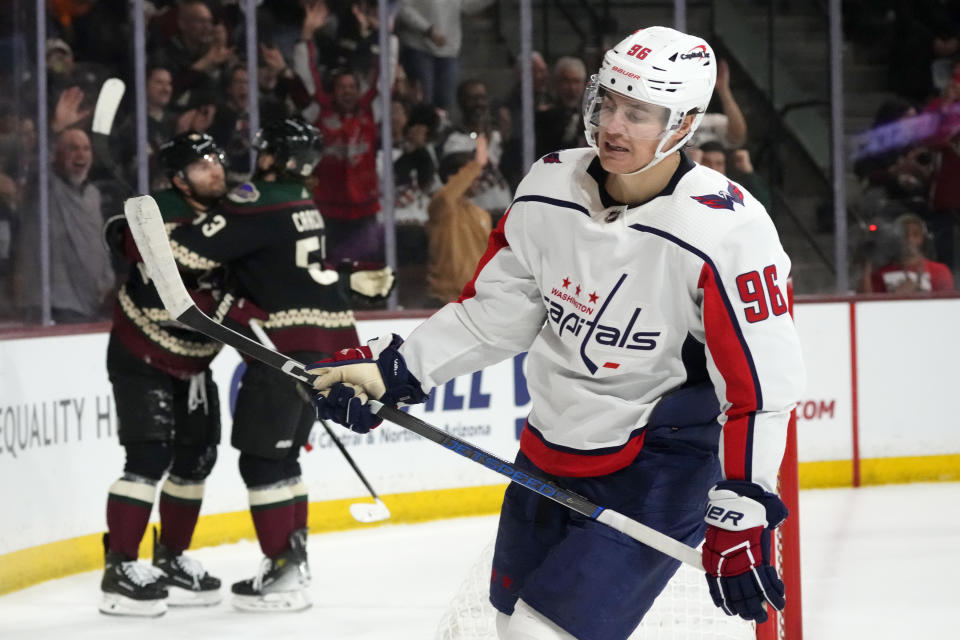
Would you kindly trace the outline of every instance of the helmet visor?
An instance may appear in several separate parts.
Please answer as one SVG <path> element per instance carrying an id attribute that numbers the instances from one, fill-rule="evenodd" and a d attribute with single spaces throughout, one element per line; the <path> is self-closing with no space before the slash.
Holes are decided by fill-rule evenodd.
<path id="1" fill-rule="evenodd" d="M 185 169 L 185 173 L 190 177 L 222 172 L 224 168 L 225 162 L 224 157 L 217 153 L 207 153 L 191 162 Z"/>
<path id="2" fill-rule="evenodd" d="M 666 107 L 634 99 L 609 90 L 603 87 L 599 87 L 594 103 L 591 121 L 598 128 L 598 132 L 610 135 L 621 135 L 634 140 L 659 140 L 667 133 L 669 126 L 670 110 Z"/>

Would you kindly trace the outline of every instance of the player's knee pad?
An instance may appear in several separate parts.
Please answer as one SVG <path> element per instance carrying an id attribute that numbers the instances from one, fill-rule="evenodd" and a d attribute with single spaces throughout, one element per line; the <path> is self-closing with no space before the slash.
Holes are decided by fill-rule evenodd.
<path id="1" fill-rule="evenodd" d="M 126 457 L 124 469 L 124 474 L 130 474 L 149 479 L 159 481 L 170 465 L 173 454 L 173 448 L 167 442 L 139 442 L 125 445 Z"/>
<path id="2" fill-rule="evenodd" d="M 272 485 L 298 477 L 299 473 L 292 473 L 285 460 L 275 460 L 244 453 L 240 453 L 239 468 L 242 479 L 248 488 Z"/>
<path id="3" fill-rule="evenodd" d="M 509 622 L 506 626 L 506 633 L 502 635 L 500 622 L 498 618 L 498 634 L 500 634 L 500 640 L 576 640 L 575 636 L 565 631 L 555 623 L 547 618 L 520 599 L 515 605 L 514 612 L 509 618 Z"/>
<path id="4" fill-rule="evenodd" d="M 217 459 L 217 449 L 216 445 L 196 446 L 190 446 L 176 445 L 174 449 L 173 461 L 170 470 L 170 474 L 184 480 L 195 481 L 202 481 L 206 479 L 212 470 Z"/>

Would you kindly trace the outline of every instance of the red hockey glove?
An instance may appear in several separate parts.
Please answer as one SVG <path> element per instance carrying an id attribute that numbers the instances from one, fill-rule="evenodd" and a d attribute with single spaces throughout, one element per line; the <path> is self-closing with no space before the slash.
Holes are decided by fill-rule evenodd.
<path id="1" fill-rule="evenodd" d="M 702 553 L 707 582 L 714 603 L 729 615 L 738 615 L 744 619 L 765 622 L 768 616 L 763 604 L 768 603 L 780 611 L 785 606 L 784 585 L 770 561 L 770 531 L 780 525 L 789 513 L 780 498 L 753 483 L 742 481 L 722 481 L 709 491 L 709 502 L 705 518 L 708 525 Z"/>

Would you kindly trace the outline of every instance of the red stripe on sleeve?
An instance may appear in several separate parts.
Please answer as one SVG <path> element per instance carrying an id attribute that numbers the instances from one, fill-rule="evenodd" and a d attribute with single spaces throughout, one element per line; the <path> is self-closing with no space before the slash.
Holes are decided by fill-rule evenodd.
<path id="1" fill-rule="evenodd" d="M 753 415 L 757 408 L 757 392 L 752 369 L 751 359 L 744 349 L 737 331 L 736 320 L 732 318 L 716 281 L 716 275 L 709 265 L 703 264 L 699 284 L 704 293 L 703 312 L 706 344 L 725 383 L 727 400 L 732 405 L 726 412 L 727 419 L 722 432 L 724 456 L 722 462 L 726 478 L 733 480 L 749 480 L 748 461 L 751 455 L 752 441 Z"/>
<path id="2" fill-rule="evenodd" d="M 488 240 L 488 246 L 479 261 L 473 277 L 464 287 L 459 297 L 456 302 L 460 303 L 476 295 L 475 284 L 479 274 L 486 265 L 494 256 L 499 251 L 503 248 L 509 246 L 505 236 L 505 225 L 510 211 L 509 208 L 498 223 L 496 228 L 491 233 Z"/>

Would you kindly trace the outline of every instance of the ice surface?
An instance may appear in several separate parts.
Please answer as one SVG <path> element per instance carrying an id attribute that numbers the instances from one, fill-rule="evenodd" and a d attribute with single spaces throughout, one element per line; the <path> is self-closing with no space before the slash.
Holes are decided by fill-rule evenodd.
<path id="1" fill-rule="evenodd" d="M 294 638 L 368 640 L 430 640 L 441 615 L 479 551 L 494 537 L 496 518 L 480 517 L 406 526 L 397 525 L 311 536 L 308 547 L 314 580 L 312 609 L 296 614 L 237 613 L 229 604 L 229 583 L 253 575 L 261 555 L 253 541 L 190 552 L 225 583 L 223 604 L 207 609 L 173 609 L 158 619 L 113 618 L 98 613 L 99 570 L 44 583 L 0 598 L 0 638 L 154 640 L 224 638 Z M 935 639 L 956 637 L 955 610 L 960 604 L 960 482 L 801 492 L 801 515 L 804 634 L 808 640 L 892 639 L 914 638 Z"/>

